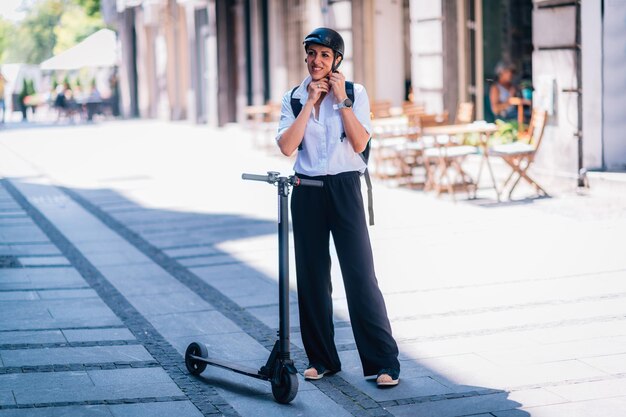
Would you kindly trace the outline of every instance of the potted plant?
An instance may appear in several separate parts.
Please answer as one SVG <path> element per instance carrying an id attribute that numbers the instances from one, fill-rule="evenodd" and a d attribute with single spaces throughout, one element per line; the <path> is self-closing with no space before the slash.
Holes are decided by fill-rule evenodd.
<path id="1" fill-rule="evenodd" d="M 532 100 L 532 95 L 533 89 L 531 80 L 525 79 L 520 82 L 519 87 L 521 92 L 522 98 L 528 100 Z"/>

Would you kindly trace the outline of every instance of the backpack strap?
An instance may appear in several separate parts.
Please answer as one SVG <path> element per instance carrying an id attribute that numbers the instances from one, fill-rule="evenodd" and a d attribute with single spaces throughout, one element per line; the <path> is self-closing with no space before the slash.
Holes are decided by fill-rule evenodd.
<path id="1" fill-rule="evenodd" d="M 364 176 L 367 188 L 368 203 L 368 207 L 369 225 L 372 226 L 374 225 L 374 220 L 373 201 L 372 182 L 367 166 L 364 172 Z"/>
<path id="2" fill-rule="evenodd" d="M 294 114 L 294 118 L 297 118 L 300 113 L 302 109 L 302 105 L 299 99 L 298 98 L 294 98 L 294 94 L 296 90 L 297 90 L 299 86 L 297 86 L 292 89 L 290 97 L 290 102 L 293 114 Z M 302 146 L 302 141 L 298 146 L 298 151 L 302 150 L 303 145 Z"/>
<path id="3" fill-rule="evenodd" d="M 346 81 L 345 83 L 345 87 L 346 93 L 349 99 L 354 103 L 355 96 L 354 95 L 354 85 L 352 81 Z"/>
<path id="4" fill-rule="evenodd" d="M 297 90 L 299 86 L 297 86 L 292 89 L 290 97 L 290 101 L 293 114 L 294 114 L 294 118 L 297 118 L 302 109 L 302 105 L 299 99 L 295 98 L 294 99 L 294 94 L 296 90 Z"/>
<path id="5" fill-rule="evenodd" d="M 374 226 L 373 196 L 371 179 L 368 167 L 367 167 L 369 156 L 371 141 L 371 137 L 368 142 L 364 151 L 359 154 L 365 163 L 366 164 L 366 168 L 364 172 L 364 176 L 367 188 L 368 203 L 368 207 L 369 225 Z M 350 81 L 346 81 L 345 86 L 347 95 L 350 100 L 354 103 L 354 84 Z"/>

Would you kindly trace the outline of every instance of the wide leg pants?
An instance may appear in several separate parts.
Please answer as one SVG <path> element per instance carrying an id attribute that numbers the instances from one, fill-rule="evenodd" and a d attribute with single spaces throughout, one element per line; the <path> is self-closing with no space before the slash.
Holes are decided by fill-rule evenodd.
<path id="1" fill-rule="evenodd" d="M 324 182 L 323 188 L 301 186 L 294 188 L 291 203 L 296 265 L 301 333 L 306 353 L 311 364 L 319 364 L 332 371 L 340 371 L 341 365 L 334 341 L 334 333 L 332 299 L 331 264 L 329 249 L 331 232 L 335 244 L 342 274 L 353 332 L 365 376 L 374 375 L 383 368 L 399 368 L 397 344 L 393 338 L 384 300 L 375 275 L 372 252 L 367 226 L 358 172 L 348 172 L 336 175 L 309 177 L 297 174 L 302 178 L 318 179 Z"/>

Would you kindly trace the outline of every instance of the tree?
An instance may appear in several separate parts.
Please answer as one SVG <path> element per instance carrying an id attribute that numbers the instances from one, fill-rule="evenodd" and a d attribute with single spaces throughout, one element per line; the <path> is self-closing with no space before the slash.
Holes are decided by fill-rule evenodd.
<path id="1" fill-rule="evenodd" d="M 24 20 L 18 24 L 16 29 L 9 40 L 10 43 L 6 59 L 10 62 L 20 62 L 37 64 L 53 55 L 53 49 L 56 43 L 56 36 L 53 30 L 59 23 L 65 7 L 66 0 L 45 0 L 35 4 L 32 9 L 28 12 Z"/>
<path id="2" fill-rule="evenodd" d="M 66 8 L 60 20 L 60 23 L 54 30 L 56 38 L 56 42 L 53 53 L 57 54 L 70 48 L 98 30 L 104 27 L 104 23 L 101 18 L 99 12 L 95 15 L 89 15 L 86 9 L 77 4 L 69 4 Z"/>
<path id="3" fill-rule="evenodd" d="M 38 64 L 58 53 L 71 47 L 104 26 L 100 11 L 100 0 L 40 0 L 42 1 L 31 2 L 25 18 L 21 22 L 14 24 L 0 19 L 0 63 L 7 62 L 18 62 Z"/>
<path id="4" fill-rule="evenodd" d="M 100 4 L 100 0 L 75 0 L 75 3 L 83 8 L 88 17 L 92 17 L 101 18 L 100 10 L 101 10 Z"/>
<path id="5" fill-rule="evenodd" d="M 12 34 L 16 31 L 15 26 L 9 21 L 0 18 L 0 63 L 4 63 L 9 52 L 11 46 L 11 42 L 13 38 Z"/>

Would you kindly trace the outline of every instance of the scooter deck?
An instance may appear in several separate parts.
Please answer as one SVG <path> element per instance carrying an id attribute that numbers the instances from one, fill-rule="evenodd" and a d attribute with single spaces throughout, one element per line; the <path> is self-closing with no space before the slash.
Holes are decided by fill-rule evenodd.
<path id="1" fill-rule="evenodd" d="M 241 365 L 213 358 L 205 358 L 198 356 L 190 355 L 191 358 L 198 361 L 204 362 L 210 365 L 215 366 L 248 376 L 267 381 L 270 380 L 268 376 L 261 374 L 259 370 Z"/>

